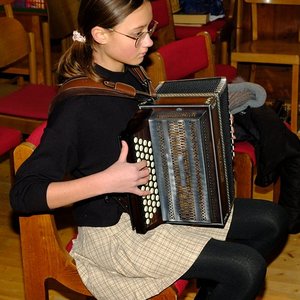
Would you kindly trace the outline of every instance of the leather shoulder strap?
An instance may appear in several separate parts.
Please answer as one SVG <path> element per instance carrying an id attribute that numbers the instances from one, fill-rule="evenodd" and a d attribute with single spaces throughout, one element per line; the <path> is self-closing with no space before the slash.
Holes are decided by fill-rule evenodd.
<path id="1" fill-rule="evenodd" d="M 96 94 L 122 96 L 133 98 L 136 96 L 136 89 L 129 85 L 119 82 L 112 82 L 104 80 L 100 81 L 101 82 L 96 82 L 86 77 L 79 77 L 70 80 L 61 85 L 58 91 L 58 95 L 63 94 L 61 93 L 67 94 L 71 92 L 77 95 L 87 95 Z"/>
<path id="2" fill-rule="evenodd" d="M 131 73 L 138 79 L 141 84 L 147 88 L 148 92 L 151 96 L 154 96 L 155 94 L 155 90 L 152 84 L 152 82 L 150 78 L 143 67 L 141 66 L 136 66 L 130 68 Z"/>
<path id="3" fill-rule="evenodd" d="M 134 67 L 130 69 L 133 75 L 137 77 L 141 84 L 149 88 L 148 89 L 149 93 L 136 90 L 133 86 L 120 82 L 114 82 L 103 79 L 98 82 L 93 81 L 87 77 L 80 77 L 71 79 L 62 84 L 59 88 L 57 94 L 52 102 L 50 110 L 51 111 L 53 107 L 57 102 L 62 100 L 67 97 L 78 95 L 101 95 L 114 96 L 118 97 L 135 99 L 141 102 L 146 102 L 153 101 L 154 94 L 154 90 L 151 89 L 152 85 L 145 72 L 142 68 L 138 67 Z"/>
<path id="4" fill-rule="evenodd" d="M 114 82 L 103 79 L 98 82 L 93 81 L 87 77 L 80 77 L 71 79 L 64 83 L 60 86 L 58 92 L 58 96 L 72 93 L 78 95 L 92 95 L 96 94 L 116 96 L 120 96 L 128 98 L 134 98 L 140 95 L 143 97 L 154 97 L 155 93 L 150 80 L 143 68 L 139 66 L 129 68 L 131 72 L 138 80 L 141 84 L 147 88 L 148 92 L 149 93 L 136 90 L 133 86 L 120 82 Z"/>

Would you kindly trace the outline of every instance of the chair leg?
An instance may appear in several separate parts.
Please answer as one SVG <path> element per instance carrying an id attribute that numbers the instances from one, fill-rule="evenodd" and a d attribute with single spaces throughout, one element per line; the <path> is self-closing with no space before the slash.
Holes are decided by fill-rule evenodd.
<path id="1" fill-rule="evenodd" d="M 291 94 L 291 130 L 295 133 L 299 132 L 298 131 L 298 96 L 299 86 L 298 88 L 299 82 L 299 65 L 293 65 L 292 68 L 292 75 Z"/>
<path id="2" fill-rule="evenodd" d="M 229 56 L 228 51 L 228 42 L 226 41 L 222 41 L 221 46 L 221 64 L 226 64 L 224 65 L 228 64 L 229 61 L 228 56 Z"/>
<path id="3" fill-rule="evenodd" d="M 256 72 L 257 67 L 256 64 L 251 64 L 250 71 L 250 82 L 255 82 Z"/>
<path id="4" fill-rule="evenodd" d="M 43 281 L 41 277 L 39 280 L 32 281 L 28 278 L 26 278 L 26 274 L 24 280 L 25 294 L 25 299 L 28 300 L 39 299 L 43 300 L 47 300 L 49 299 L 48 292 L 46 292 L 46 289 Z"/>
<path id="5" fill-rule="evenodd" d="M 42 25 L 43 36 L 44 64 L 44 68 L 45 84 L 51 86 L 52 84 L 52 72 L 51 53 L 50 36 L 50 32 L 49 23 L 47 22 L 43 22 Z"/>

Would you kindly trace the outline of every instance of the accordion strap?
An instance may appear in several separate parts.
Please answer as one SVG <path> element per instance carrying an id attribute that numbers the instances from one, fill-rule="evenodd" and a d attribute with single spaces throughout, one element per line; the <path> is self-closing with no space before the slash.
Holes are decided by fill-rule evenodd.
<path id="1" fill-rule="evenodd" d="M 136 77 L 141 84 L 147 88 L 148 92 L 145 92 L 137 90 L 132 86 L 121 82 L 114 82 L 106 80 L 102 78 L 97 82 L 87 77 L 79 77 L 68 80 L 59 87 L 57 95 L 55 101 L 60 100 L 66 96 L 75 95 L 105 95 L 129 98 L 135 99 L 139 100 L 140 99 L 150 98 L 154 96 L 154 90 L 150 80 L 147 76 L 144 70 L 140 67 L 131 67 L 130 70 L 132 74 Z"/>
<path id="2" fill-rule="evenodd" d="M 63 95 L 61 94 L 67 95 L 65 94 L 73 93 L 77 95 L 88 95 L 92 94 L 113 95 L 118 96 L 122 95 L 124 97 L 134 98 L 136 95 L 136 89 L 129 85 L 119 82 L 114 82 L 103 80 L 96 82 L 86 77 L 80 77 L 69 80 L 65 83 L 59 88 L 58 92 L 58 96 Z"/>
<path id="3" fill-rule="evenodd" d="M 152 85 L 151 81 L 142 67 L 136 66 L 129 69 L 139 82 L 146 88 L 148 92 L 141 91 L 137 90 L 132 86 L 121 82 L 115 82 L 106 80 L 102 78 L 97 82 L 87 77 L 79 77 L 71 79 L 67 81 L 60 85 L 57 93 L 50 107 L 49 112 L 51 112 L 55 104 L 60 101 L 67 97 L 73 96 L 84 95 L 93 95 L 112 96 L 124 98 L 129 98 L 137 101 L 141 103 L 153 102 L 155 95 L 154 89 Z"/>

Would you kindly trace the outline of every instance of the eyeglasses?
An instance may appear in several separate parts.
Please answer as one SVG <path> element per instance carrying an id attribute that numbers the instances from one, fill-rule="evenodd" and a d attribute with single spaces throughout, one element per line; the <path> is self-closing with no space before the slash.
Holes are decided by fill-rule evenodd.
<path id="1" fill-rule="evenodd" d="M 158 24 L 158 22 L 154 20 L 152 20 L 149 25 L 147 31 L 138 33 L 136 37 L 119 32 L 112 28 L 109 28 L 110 31 L 114 32 L 127 37 L 131 39 L 135 40 L 135 47 L 138 48 L 147 35 L 148 33 L 149 37 L 151 37 L 155 31 Z"/>

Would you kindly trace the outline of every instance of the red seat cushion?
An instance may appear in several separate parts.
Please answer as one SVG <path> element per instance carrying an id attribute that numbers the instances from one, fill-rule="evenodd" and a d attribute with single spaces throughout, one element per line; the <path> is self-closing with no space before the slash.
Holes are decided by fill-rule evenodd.
<path id="1" fill-rule="evenodd" d="M 166 45 L 162 46 L 158 51 L 162 56 L 165 64 L 166 74 L 168 80 L 174 80 L 191 77 L 189 76 L 193 74 L 199 70 L 206 68 L 208 65 L 207 51 L 205 43 L 203 36 L 194 36 L 181 40 L 175 41 Z"/>
<path id="2" fill-rule="evenodd" d="M 188 280 L 181 279 L 177 280 L 174 284 L 174 285 L 176 288 L 178 293 L 177 294 L 178 296 L 182 296 L 181 295 L 187 286 L 189 282 Z"/>
<path id="3" fill-rule="evenodd" d="M 17 146 L 21 141 L 22 135 L 20 131 L 16 129 L 5 127 L 0 126 L 0 155 L 2 155 L 6 153 Z"/>
<path id="4" fill-rule="evenodd" d="M 40 143 L 41 138 L 43 134 L 45 128 L 47 124 L 46 120 L 45 122 L 44 122 L 36 128 L 33 131 L 26 140 L 26 141 L 31 143 L 36 146 L 38 146 Z"/>
<path id="5" fill-rule="evenodd" d="M 49 106 L 57 91 L 57 88 L 55 87 L 43 85 L 37 85 L 29 84 L 10 94 L 6 96 L 0 97 L 0 113 L 10 115 L 29 118 L 45 120 L 48 118 L 48 112 Z"/>
<path id="6" fill-rule="evenodd" d="M 242 141 L 240 142 L 236 142 L 234 146 L 234 148 L 235 152 L 244 153 L 248 154 L 249 155 L 254 166 L 256 165 L 256 162 L 255 149 L 253 145 L 246 141 Z"/>

